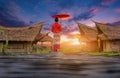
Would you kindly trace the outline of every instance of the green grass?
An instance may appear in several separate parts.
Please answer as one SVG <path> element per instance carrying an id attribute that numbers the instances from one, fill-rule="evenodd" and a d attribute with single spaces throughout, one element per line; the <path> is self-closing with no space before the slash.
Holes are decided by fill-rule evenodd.
<path id="1" fill-rule="evenodd" d="M 120 52 L 90 52 L 89 54 L 93 55 L 104 56 L 120 56 Z"/>

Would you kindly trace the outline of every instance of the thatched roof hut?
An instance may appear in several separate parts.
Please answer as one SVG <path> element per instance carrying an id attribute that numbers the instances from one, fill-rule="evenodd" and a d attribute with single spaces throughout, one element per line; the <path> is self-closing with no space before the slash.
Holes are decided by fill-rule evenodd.
<path id="1" fill-rule="evenodd" d="M 31 41 L 31 42 L 35 40 L 36 37 L 40 32 L 42 28 L 43 23 L 39 23 L 37 24 L 36 24 L 32 26 L 23 27 L 19 28 L 14 28 L 10 27 L 12 28 L 4 27 L 0 26 L 0 30 L 1 30 L 5 33 L 2 35 L 0 35 L 0 41 L 5 41 L 6 39 L 6 35 L 8 35 L 8 40 L 11 41 Z"/>
<path id="2" fill-rule="evenodd" d="M 80 40 L 85 41 L 89 41 L 87 42 L 92 41 L 96 41 L 97 39 L 96 40 L 97 36 L 97 30 L 96 29 L 82 24 L 78 23 L 78 25 L 80 32 L 81 37 Z"/>
<path id="3" fill-rule="evenodd" d="M 3 52 L 33 52 L 33 44 L 36 44 L 37 41 L 49 41 L 47 40 L 51 41 L 53 39 L 46 34 L 41 34 L 40 32 L 42 28 L 43 23 L 39 23 L 32 26 L 28 26 L 19 28 L 12 28 L 11 26 L 11 28 L 0 26 L 0 30 L 3 31 L 1 35 L 0 33 L 0 51 Z M 8 47 L 5 47 L 5 43 L 6 39 L 7 38 L 9 42 Z"/>
<path id="4" fill-rule="evenodd" d="M 120 26 L 111 26 L 104 24 L 96 22 L 95 22 L 97 30 L 98 30 L 98 35 L 99 33 L 98 37 L 99 37 L 103 40 L 107 40 L 120 39 Z"/>
<path id="5" fill-rule="evenodd" d="M 80 42 L 85 44 L 87 45 L 82 45 L 80 46 L 81 50 L 82 51 L 86 51 L 84 52 L 90 51 L 88 52 L 94 51 L 98 51 L 97 37 L 97 30 L 96 29 L 82 24 L 78 23 L 78 25 L 80 32 Z"/>
<path id="6" fill-rule="evenodd" d="M 48 41 L 49 42 L 53 42 L 53 41 L 52 37 L 48 36 L 48 34 L 50 33 L 42 34 L 41 33 L 37 35 L 35 39 L 35 42 L 39 42 L 37 41 L 42 42 Z"/>
<path id="7" fill-rule="evenodd" d="M 118 26 L 111 26 L 96 22 L 95 22 L 97 30 L 98 30 L 98 38 L 100 42 L 99 41 L 100 46 L 100 50 L 102 51 L 109 52 L 120 52 L 120 27 Z"/>

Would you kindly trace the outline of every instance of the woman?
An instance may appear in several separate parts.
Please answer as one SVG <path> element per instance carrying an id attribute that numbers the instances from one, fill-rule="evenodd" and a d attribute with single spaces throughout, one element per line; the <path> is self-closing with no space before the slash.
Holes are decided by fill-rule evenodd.
<path id="1" fill-rule="evenodd" d="M 54 47 L 53 48 L 54 52 L 58 52 L 60 48 L 60 32 L 62 31 L 62 27 L 61 26 L 58 22 L 59 21 L 58 18 L 55 18 L 55 22 L 52 26 L 52 29 L 51 30 L 54 34 Z"/>

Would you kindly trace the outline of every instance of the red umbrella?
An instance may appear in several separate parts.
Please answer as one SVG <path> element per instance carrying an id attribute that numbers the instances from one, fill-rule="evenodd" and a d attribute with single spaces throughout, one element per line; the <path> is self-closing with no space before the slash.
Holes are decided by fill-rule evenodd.
<path id="1" fill-rule="evenodd" d="M 61 20 L 65 20 L 71 17 L 70 16 L 69 14 L 58 14 L 56 15 L 51 16 L 54 18 L 60 18 Z"/>

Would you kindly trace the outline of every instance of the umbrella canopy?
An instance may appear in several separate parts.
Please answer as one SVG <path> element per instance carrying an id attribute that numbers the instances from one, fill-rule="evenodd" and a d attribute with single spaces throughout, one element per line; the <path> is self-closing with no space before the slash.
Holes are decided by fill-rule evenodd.
<path id="1" fill-rule="evenodd" d="M 70 16 L 69 14 L 56 14 L 58 15 L 53 15 L 52 18 L 58 18 L 62 20 L 65 20 L 71 17 Z"/>

